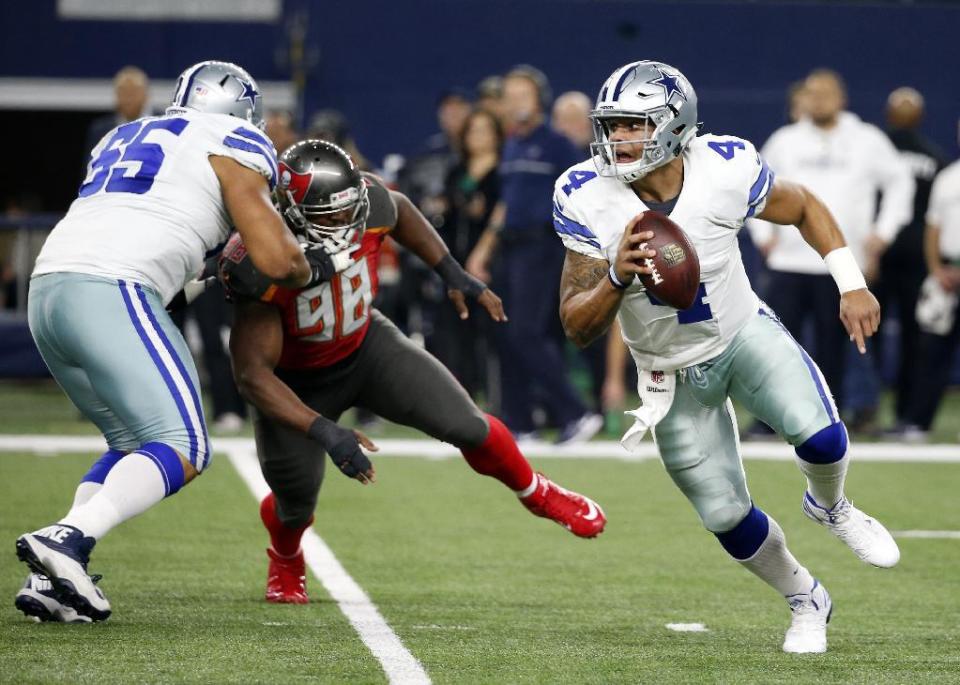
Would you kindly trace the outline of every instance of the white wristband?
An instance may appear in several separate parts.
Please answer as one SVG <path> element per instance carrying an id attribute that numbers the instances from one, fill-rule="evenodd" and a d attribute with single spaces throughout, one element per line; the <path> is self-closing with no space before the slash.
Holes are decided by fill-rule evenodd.
<path id="1" fill-rule="evenodd" d="M 854 290 L 867 288 L 864 277 L 849 247 L 845 246 L 832 251 L 824 257 L 824 261 L 831 275 L 835 281 L 841 294 Z"/>

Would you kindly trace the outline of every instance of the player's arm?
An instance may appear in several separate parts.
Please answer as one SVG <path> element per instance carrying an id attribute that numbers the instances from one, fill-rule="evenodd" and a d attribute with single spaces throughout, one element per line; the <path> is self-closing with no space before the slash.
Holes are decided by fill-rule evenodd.
<path id="1" fill-rule="evenodd" d="M 488 284 L 491 280 L 489 265 L 493 255 L 499 243 L 499 235 L 504 223 L 506 215 L 506 206 L 503 201 L 499 201 L 492 210 L 486 228 L 481 235 L 468 258 L 465 265 L 467 272 Z"/>
<path id="2" fill-rule="evenodd" d="M 391 235 L 399 243 L 415 254 L 438 274 L 446 284 L 449 296 L 462 319 L 467 319 L 469 312 L 465 302 L 466 298 L 476 299 L 487 311 L 494 321 L 505 322 L 506 318 L 500 298 L 482 282 L 467 273 L 450 254 L 447 247 L 432 225 L 405 195 L 391 190 L 391 198 L 397 207 L 397 221 Z"/>
<path id="3" fill-rule="evenodd" d="M 358 443 L 373 451 L 379 449 L 361 432 L 344 429 L 305 405 L 299 398 L 274 372 L 282 351 L 283 331 L 279 310 L 274 306 L 247 299 L 239 299 L 235 306 L 235 319 L 230 338 L 230 349 L 234 375 L 240 394 L 266 416 L 304 434 L 318 442 L 344 474 L 366 483 L 375 481 L 375 472 L 369 460 L 358 447 Z"/>
<path id="4" fill-rule="evenodd" d="M 261 174 L 229 158 L 220 156 L 209 156 L 210 163 L 219 180 L 224 203 L 234 225 L 240 234 L 257 270 L 268 278 L 285 287 L 302 287 L 312 279 L 312 270 L 300 246 L 275 209 L 270 197 L 268 184 Z"/>
<path id="5" fill-rule="evenodd" d="M 567 337 L 579 347 L 584 348 L 608 330 L 618 311 L 626 289 L 633 281 L 636 275 L 650 274 L 650 268 L 637 264 L 639 260 L 655 257 L 655 250 L 639 250 L 639 245 L 653 237 L 653 233 L 648 231 L 631 234 L 632 228 L 642 215 L 633 218 L 627 225 L 619 244 L 615 264 L 611 265 L 607 260 L 589 256 L 567 249 L 560 285 L 560 317 Z"/>
<path id="6" fill-rule="evenodd" d="M 796 226 L 806 242 L 818 252 L 823 258 L 841 293 L 840 318 L 850 336 L 862 354 L 866 351 L 864 339 L 871 336 L 878 330 L 880 319 L 879 303 L 866 287 L 865 279 L 834 218 L 822 201 L 802 185 L 777 179 L 769 193 L 764 209 L 758 214 L 758 218 L 780 224 Z"/>

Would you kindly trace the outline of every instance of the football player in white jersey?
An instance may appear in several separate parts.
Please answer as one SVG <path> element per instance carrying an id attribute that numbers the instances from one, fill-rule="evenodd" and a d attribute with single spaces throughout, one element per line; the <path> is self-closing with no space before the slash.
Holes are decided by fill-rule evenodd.
<path id="1" fill-rule="evenodd" d="M 179 79 L 172 105 L 164 115 L 134 120 L 108 132 L 92 152 L 87 175 L 67 214 L 52 231 L 37 260 L 29 293 L 29 327 L 47 366 L 72 401 L 104 434 L 108 449 L 78 484 L 71 510 L 56 523 L 17 538 L 17 554 L 33 571 L 14 602 L 22 612 L 39 620 L 96 622 L 110 616 L 110 605 L 86 570 L 92 548 L 110 529 L 172 495 L 204 469 L 211 455 L 201 404 L 197 374 L 185 341 L 163 308 L 203 268 L 205 258 L 222 249 L 232 228 L 237 228 L 256 267 L 290 287 L 302 287 L 333 271 L 329 255 L 311 251 L 306 255 L 273 206 L 270 193 L 277 181 L 276 151 L 261 130 L 263 105 L 256 82 L 239 66 L 221 62 L 202 62 L 187 69 Z"/>
<path id="2" fill-rule="evenodd" d="M 697 100 L 691 84 L 677 69 L 659 62 L 639 61 L 619 67 L 602 86 L 592 118 L 595 131 L 592 159 L 572 167 L 557 180 L 554 202 L 555 228 L 568 250 L 561 285 L 561 316 L 568 338 L 584 346 L 605 332 L 616 316 L 639 371 L 642 405 L 623 443 L 629 450 L 650 427 L 667 472 L 695 507 L 703 523 L 731 556 L 786 597 L 793 620 L 783 643 L 783 651 L 801 653 L 826 651 L 826 626 L 833 608 L 828 592 L 788 551 L 781 527 L 752 502 L 742 467 L 736 423 L 730 398 L 734 398 L 793 445 L 808 485 L 802 504 L 805 513 L 839 537 L 863 562 L 890 568 L 900 559 L 897 544 L 882 525 L 857 509 L 844 497 L 848 437 L 818 368 L 751 289 L 738 251 L 737 234 L 746 218 L 756 216 L 775 223 L 796 225 L 808 243 L 823 257 L 841 292 L 840 319 L 860 351 L 879 325 L 879 308 L 828 209 L 805 188 L 775 177 L 750 142 L 733 136 L 698 135 Z M 630 234 L 635 224 L 646 210 L 661 211 L 682 227 L 700 255 L 701 283 L 695 305 L 681 312 L 664 305 L 643 289 L 637 275 L 651 272 L 641 261 L 655 254 L 644 245 L 653 233 Z"/>

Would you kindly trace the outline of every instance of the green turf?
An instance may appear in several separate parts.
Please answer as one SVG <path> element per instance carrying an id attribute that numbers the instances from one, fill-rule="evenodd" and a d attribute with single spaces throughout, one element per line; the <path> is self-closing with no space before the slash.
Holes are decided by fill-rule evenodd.
<path id="1" fill-rule="evenodd" d="M 711 683 L 956 682 L 960 667 L 960 579 L 960 540 L 904 540 L 902 565 L 888 572 L 868 567 L 800 513 L 801 478 L 792 463 L 748 462 L 751 493 L 784 526 L 794 552 L 831 589 L 836 605 L 828 655 L 797 657 L 779 651 L 789 616 L 783 600 L 722 553 L 656 462 L 542 460 L 536 465 L 564 484 L 590 493 L 604 505 L 611 524 L 598 541 L 581 541 L 551 523 L 530 517 L 498 483 L 477 476 L 458 460 L 381 459 L 376 486 L 362 487 L 333 472 L 324 486 L 315 526 L 436 683 L 574 683 L 700 682 Z M 108 622 L 92 626 L 34 625 L 8 605 L 0 615 L 0 680 L 7 682 L 236 682 L 383 682 L 383 673 L 315 579 L 310 578 L 314 603 L 307 607 L 271 607 L 260 601 L 266 564 L 255 501 L 222 455 L 208 474 L 177 497 L 111 533 L 96 551 L 91 570 L 106 574 L 102 584 L 116 610 Z M 894 528 L 960 529 L 955 493 L 960 482 L 960 465 L 860 464 L 854 466 L 848 487 L 853 500 Z M 15 535 L 57 518 L 92 455 L 45 457 L 2 454 L 0 458 L 0 529 L 11 553 L 0 555 L 0 593 L 11 599 L 25 575 L 11 552 Z M 678 634 L 664 629 L 667 622 L 704 622 L 711 632 Z"/>

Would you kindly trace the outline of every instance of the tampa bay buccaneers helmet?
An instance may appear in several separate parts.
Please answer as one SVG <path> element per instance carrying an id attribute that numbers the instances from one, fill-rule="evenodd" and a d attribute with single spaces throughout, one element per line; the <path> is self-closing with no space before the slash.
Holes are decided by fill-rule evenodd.
<path id="1" fill-rule="evenodd" d="M 322 244 L 331 254 L 346 249 L 357 242 L 365 227 L 370 208 L 366 182 L 356 164 L 344 150 L 331 142 L 316 140 L 305 140 L 294 144 L 283 152 L 279 159 L 279 181 L 277 189 L 277 198 L 281 213 L 291 230 L 302 237 L 309 243 Z"/>

